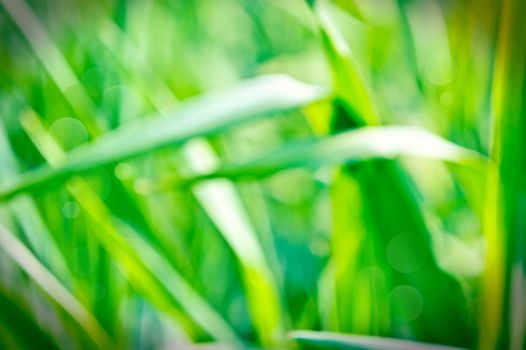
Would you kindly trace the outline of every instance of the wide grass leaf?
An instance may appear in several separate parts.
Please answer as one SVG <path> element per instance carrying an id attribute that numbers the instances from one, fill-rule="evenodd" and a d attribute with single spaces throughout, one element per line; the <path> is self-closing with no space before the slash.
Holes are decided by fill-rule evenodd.
<path id="1" fill-rule="evenodd" d="M 481 349 L 520 349 L 526 347 L 525 318 L 525 272 L 526 254 L 524 248 L 525 235 L 526 183 L 524 176 L 526 161 L 526 46 L 521 41 L 526 35 L 526 23 L 523 18 L 526 7 L 525 1 L 515 0 L 502 1 L 502 7 L 492 92 L 493 130 L 493 141 L 490 155 L 495 164 L 490 170 L 487 190 L 485 228 L 488 249 L 484 282 L 484 298 L 480 337 Z"/>
<path id="2" fill-rule="evenodd" d="M 478 153 L 459 146 L 423 129 L 412 127 L 390 126 L 392 127 L 367 127 L 341 133 L 336 135 L 285 146 L 276 150 L 243 162 L 227 163 L 210 172 L 186 178 L 167 180 L 169 185 L 182 184 L 213 178 L 223 177 L 228 178 L 257 178 L 267 176 L 281 170 L 300 167 L 314 168 L 319 166 L 358 162 L 374 159 L 389 159 L 404 156 L 414 156 L 440 160 L 453 163 L 466 165 L 474 169 L 484 170 L 486 165 L 486 159 Z"/>

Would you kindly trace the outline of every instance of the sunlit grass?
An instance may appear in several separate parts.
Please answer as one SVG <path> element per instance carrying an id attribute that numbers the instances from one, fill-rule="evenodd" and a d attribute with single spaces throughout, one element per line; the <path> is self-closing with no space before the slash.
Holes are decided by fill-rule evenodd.
<path id="1" fill-rule="evenodd" d="M 169 1 L 55 1 L 0 0 L 0 348 L 108 349 L 215 348 L 426 349 L 520 349 L 524 347 L 524 197 L 524 93 L 526 29 L 521 18 L 526 10 L 519 0 L 487 1 L 348 0 L 284 1 L 221 0 Z"/>

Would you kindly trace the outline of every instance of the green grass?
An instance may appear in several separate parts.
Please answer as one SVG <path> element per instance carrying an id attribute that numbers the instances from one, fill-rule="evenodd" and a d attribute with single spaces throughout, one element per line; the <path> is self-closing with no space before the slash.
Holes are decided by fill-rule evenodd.
<path id="1" fill-rule="evenodd" d="M 520 176 L 525 168 L 525 107 L 526 27 L 521 19 L 526 10 L 520 1 L 315 0 L 61 1 L 0 0 L 0 348 L 12 349 L 56 348 L 61 349 L 233 349 L 522 349 L 525 345 L 524 283 L 525 183 Z"/>

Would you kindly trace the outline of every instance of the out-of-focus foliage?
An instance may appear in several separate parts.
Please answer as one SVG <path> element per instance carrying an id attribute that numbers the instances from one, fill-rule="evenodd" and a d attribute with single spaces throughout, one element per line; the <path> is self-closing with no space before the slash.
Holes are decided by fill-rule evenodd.
<path id="1" fill-rule="evenodd" d="M 12 349 L 56 348 L 63 349 L 228 349 L 235 348 L 408 349 L 441 348 L 522 349 L 525 345 L 525 181 L 521 181 L 525 161 L 526 9 L 520 0 L 264 0 L 141 0 L 53 1 L 0 0 L 0 348 Z"/>

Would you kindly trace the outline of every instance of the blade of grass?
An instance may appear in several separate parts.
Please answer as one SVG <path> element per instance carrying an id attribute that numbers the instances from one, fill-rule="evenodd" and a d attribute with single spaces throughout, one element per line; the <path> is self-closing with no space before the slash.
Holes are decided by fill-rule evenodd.
<path id="1" fill-rule="evenodd" d="M 251 223 L 233 184 L 226 180 L 220 179 L 198 184 L 194 189 L 195 194 L 212 220 L 218 228 L 240 261 L 243 280 L 249 305 L 255 326 L 258 331 L 258 335 L 262 344 L 270 346 L 282 340 L 283 327 L 279 295 L 275 281 L 256 233 Z M 217 161 L 208 151 L 209 146 L 201 141 L 193 144 L 194 139 L 186 150 L 187 158 L 194 169 L 206 170 Z"/>
<path id="2" fill-rule="evenodd" d="M 341 334 L 326 332 L 296 331 L 290 333 L 290 337 L 302 346 L 311 347 L 318 349 L 345 350 L 409 350 L 461 350 L 460 348 L 416 342 L 407 340 L 383 338 L 381 337 L 353 335 Z"/>
<path id="3" fill-rule="evenodd" d="M 356 278 L 364 264 L 363 260 L 369 258 L 367 254 L 363 254 L 363 242 L 367 240 L 367 229 L 363 219 L 364 212 L 363 201 L 358 181 L 343 174 L 336 174 L 333 180 L 330 191 L 330 198 L 332 205 L 332 252 L 331 257 L 318 283 L 320 311 L 323 322 L 323 330 L 330 330 L 340 331 L 352 328 L 355 333 L 376 334 L 382 329 L 387 328 L 385 324 L 388 320 L 389 314 L 376 311 L 373 305 L 374 299 L 378 297 L 376 290 L 372 288 L 370 280 L 365 278 L 360 279 Z M 351 313 L 346 309 L 349 305 L 345 300 L 352 300 L 355 312 Z M 346 249 L 339 249 L 342 245 Z"/>
<path id="4" fill-rule="evenodd" d="M 526 344 L 526 306 L 524 302 L 526 295 L 525 270 L 526 258 L 525 243 L 526 183 L 523 177 L 526 161 L 526 68 L 526 47 L 523 43 L 526 32 L 526 25 L 522 15 L 526 9 L 526 4 L 519 0 L 506 0 L 502 2 L 502 8 L 492 90 L 492 106 L 493 128 L 491 157 L 497 165 L 490 170 L 487 193 L 485 228 L 488 249 L 485 274 L 483 282 L 484 290 L 484 298 L 481 316 L 480 349 L 522 349 Z"/>
<path id="5" fill-rule="evenodd" d="M 285 169 L 304 167 L 314 168 L 324 165 L 333 165 L 358 162 L 376 159 L 389 159 L 404 156 L 416 156 L 440 160 L 463 165 L 479 171 L 484 171 L 487 163 L 485 157 L 473 151 L 463 148 L 420 128 L 390 126 L 392 127 L 366 127 L 315 140 L 289 145 L 247 161 L 220 165 L 217 169 L 194 176 L 156 181 L 153 188 L 163 188 L 176 185 L 185 185 L 199 181 L 217 178 L 257 178 L 264 177 Z M 146 189 L 149 184 L 145 183 L 139 187 Z"/>

